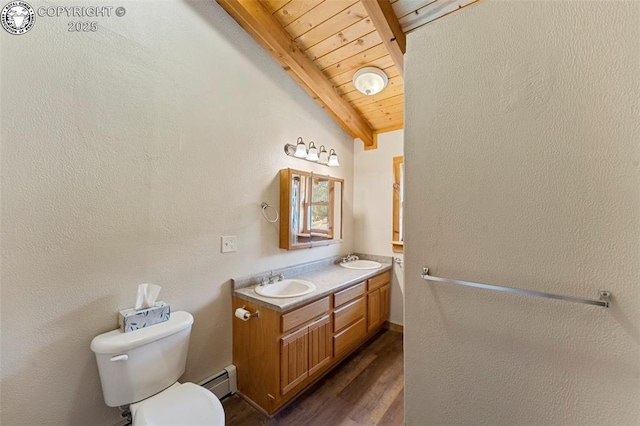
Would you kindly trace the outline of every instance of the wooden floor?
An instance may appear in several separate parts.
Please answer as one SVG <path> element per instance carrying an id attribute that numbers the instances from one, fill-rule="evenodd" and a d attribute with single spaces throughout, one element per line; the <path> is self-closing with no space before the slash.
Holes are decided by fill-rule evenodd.
<path id="1" fill-rule="evenodd" d="M 236 395 L 227 398 L 222 401 L 225 411 L 227 425 L 235 426 L 278 425 L 343 425 L 356 426 L 383 425 L 388 426 L 403 425 L 403 347 L 402 334 L 395 331 L 385 330 L 379 334 L 352 354 L 318 382 L 270 419 L 256 410 Z"/>

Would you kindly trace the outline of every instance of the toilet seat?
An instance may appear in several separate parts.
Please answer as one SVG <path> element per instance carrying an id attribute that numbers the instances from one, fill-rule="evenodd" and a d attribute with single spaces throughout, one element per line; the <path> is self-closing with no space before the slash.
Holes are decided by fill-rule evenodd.
<path id="1" fill-rule="evenodd" d="M 200 386 L 190 383 L 176 384 L 151 397 L 130 406 L 133 426 L 224 426 L 225 422 L 224 410 L 221 403 L 214 394 Z"/>

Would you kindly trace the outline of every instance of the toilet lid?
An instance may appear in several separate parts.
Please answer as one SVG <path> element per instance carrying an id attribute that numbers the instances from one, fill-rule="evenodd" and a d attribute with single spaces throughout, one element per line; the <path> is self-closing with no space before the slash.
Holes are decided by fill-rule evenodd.
<path id="1" fill-rule="evenodd" d="M 224 426 L 225 422 L 224 410 L 218 398 L 212 392 L 192 383 L 184 383 L 167 389 L 137 404 L 136 410 L 132 412 L 134 426 Z"/>

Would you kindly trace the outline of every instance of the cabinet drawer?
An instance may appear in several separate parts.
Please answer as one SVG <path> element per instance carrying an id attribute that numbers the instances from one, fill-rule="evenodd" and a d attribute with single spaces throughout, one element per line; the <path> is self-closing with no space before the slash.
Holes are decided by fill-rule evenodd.
<path id="1" fill-rule="evenodd" d="M 347 352 L 361 342 L 366 335 L 366 324 L 365 317 L 361 319 L 338 334 L 334 336 L 334 354 L 337 358 Z"/>
<path id="2" fill-rule="evenodd" d="M 338 307 L 364 294 L 366 290 L 366 282 L 362 282 L 353 286 L 335 293 L 334 296 L 334 307 Z"/>
<path id="3" fill-rule="evenodd" d="M 390 277 L 392 272 L 388 271 L 384 273 L 373 277 L 369 279 L 368 280 L 368 290 L 370 291 L 374 289 L 378 288 L 386 284 L 390 283 Z"/>
<path id="4" fill-rule="evenodd" d="M 329 309 L 329 297 L 324 298 L 303 307 L 282 315 L 281 320 L 281 332 L 286 332 L 295 328 L 323 314 L 328 313 Z"/>
<path id="5" fill-rule="evenodd" d="M 334 332 L 338 332 L 359 319 L 364 317 L 366 312 L 366 305 L 364 296 L 359 298 L 340 308 L 335 310 L 334 315 Z"/>

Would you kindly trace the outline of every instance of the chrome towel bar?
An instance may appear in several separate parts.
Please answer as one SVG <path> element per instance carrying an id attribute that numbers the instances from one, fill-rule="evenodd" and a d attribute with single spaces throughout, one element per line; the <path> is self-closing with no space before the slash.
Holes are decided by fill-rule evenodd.
<path id="1" fill-rule="evenodd" d="M 600 299 L 598 300 L 577 298 L 568 296 L 547 293 L 500 286 L 465 281 L 439 277 L 429 275 L 429 269 L 424 266 L 423 271 L 422 278 L 426 280 L 450 284 L 454 284 L 511 293 L 527 295 L 560 300 L 577 303 L 593 305 L 609 308 L 611 304 L 611 292 L 604 290 L 599 290 Z"/>

